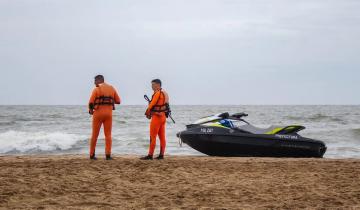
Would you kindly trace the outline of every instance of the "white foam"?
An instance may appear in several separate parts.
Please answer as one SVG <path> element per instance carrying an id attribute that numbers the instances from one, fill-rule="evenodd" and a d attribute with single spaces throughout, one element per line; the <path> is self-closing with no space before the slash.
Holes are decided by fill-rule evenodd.
<path id="1" fill-rule="evenodd" d="M 66 150 L 70 149 L 77 144 L 77 142 L 85 138 L 74 134 L 70 134 L 58 132 L 49 133 L 47 132 L 31 132 L 15 131 L 11 130 L 0 134 L 0 153 L 6 153 L 15 151 L 19 152 L 40 151 Z"/>

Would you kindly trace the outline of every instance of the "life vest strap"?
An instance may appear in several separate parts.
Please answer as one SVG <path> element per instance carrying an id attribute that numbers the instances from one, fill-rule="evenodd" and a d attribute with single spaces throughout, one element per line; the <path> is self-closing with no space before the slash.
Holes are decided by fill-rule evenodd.
<path id="1" fill-rule="evenodd" d="M 169 105 L 167 102 L 166 104 L 162 105 L 157 105 L 153 106 L 152 110 L 150 111 L 155 112 L 168 112 L 170 110 Z"/>
<path id="2" fill-rule="evenodd" d="M 100 106 L 103 105 L 111 105 L 113 106 L 113 110 L 115 110 L 115 101 L 113 97 L 109 96 L 100 96 L 95 99 L 94 108 L 95 109 Z"/>

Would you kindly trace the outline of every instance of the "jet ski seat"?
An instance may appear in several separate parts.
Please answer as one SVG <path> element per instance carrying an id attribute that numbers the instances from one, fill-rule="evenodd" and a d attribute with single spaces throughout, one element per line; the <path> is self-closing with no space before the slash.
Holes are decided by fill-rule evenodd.
<path id="1" fill-rule="evenodd" d="M 296 133 L 306 128 L 303 126 L 293 125 L 284 127 L 278 126 L 271 126 L 268 128 L 262 128 L 256 127 L 250 124 L 249 124 L 238 127 L 237 129 L 244 131 L 248 133 L 255 134 L 270 134 L 268 135 L 275 134 L 287 134 Z"/>
<path id="2" fill-rule="evenodd" d="M 252 134 L 265 134 L 272 131 L 278 127 L 274 126 L 270 126 L 269 128 L 261 128 L 253 126 L 254 125 L 246 124 L 248 125 L 244 125 L 237 128 L 240 130 L 242 130 Z"/>

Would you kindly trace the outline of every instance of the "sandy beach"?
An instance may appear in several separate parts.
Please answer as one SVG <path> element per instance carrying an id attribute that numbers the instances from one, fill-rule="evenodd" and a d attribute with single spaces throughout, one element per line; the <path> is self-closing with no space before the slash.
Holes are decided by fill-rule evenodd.
<path id="1" fill-rule="evenodd" d="M 142 208 L 153 209 L 196 209 L 200 208 L 223 209 L 321 209 L 339 208 L 346 209 L 360 209 L 360 160 L 354 159 L 335 160 L 331 159 L 293 159 L 251 158 L 223 158 L 176 156 L 169 157 L 163 161 L 140 161 L 136 156 L 121 156 L 112 161 L 106 161 L 102 159 L 95 161 L 88 160 L 86 156 L 0 156 L 0 209 L 7 209 L 138 209 Z"/>

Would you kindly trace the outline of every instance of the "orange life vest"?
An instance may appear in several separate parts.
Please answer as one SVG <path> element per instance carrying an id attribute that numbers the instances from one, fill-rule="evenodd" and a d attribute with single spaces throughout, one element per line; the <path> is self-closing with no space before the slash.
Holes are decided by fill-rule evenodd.
<path id="1" fill-rule="evenodd" d="M 95 97 L 93 102 L 88 105 L 93 107 L 89 107 L 92 108 L 95 110 L 100 106 L 112 106 L 114 111 L 115 109 L 115 101 L 114 96 L 115 90 L 112 86 L 105 83 L 103 83 L 97 87 L 96 88 L 96 97 Z"/>
<path id="2" fill-rule="evenodd" d="M 171 112 L 170 106 L 168 102 L 166 102 L 166 97 L 161 88 L 160 91 L 160 95 L 156 103 L 152 108 L 150 111 L 152 112 L 161 113 L 165 113 L 166 117 L 170 117 L 169 116 Z M 153 101 L 154 97 L 157 92 L 156 92 L 152 95 L 152 99 L 150 103 Z"/>

